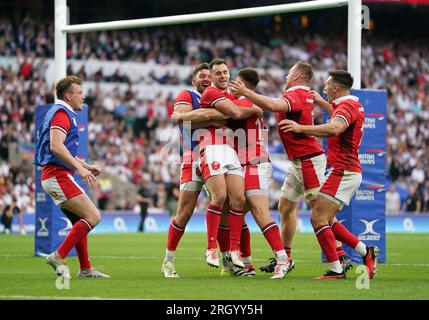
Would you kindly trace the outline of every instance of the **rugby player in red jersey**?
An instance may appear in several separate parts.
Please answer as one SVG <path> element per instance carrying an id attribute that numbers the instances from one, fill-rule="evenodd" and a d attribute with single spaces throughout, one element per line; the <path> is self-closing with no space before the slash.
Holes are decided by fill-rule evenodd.
<path id="1" fill-rule="evenodd" d="M 205 254 L 207 263 L 211 266 L 219 267 L 219 262 L 216 243 L 221 216 L 227 197 L 229 198 L 228 222 L 230 230 L 230 255 L 233 265 L 244 268 L 240 253 L 240 239 L 244 216 L 243 212 L 245 200 L 244 187 L 244 172 L 233 146 L 231 139 L 232 130 L 226 127 L 222 130 L 217 130 L 216 126 L 209 126 L 207 130 L 203 129 L 197 130 L 193 136 L 198 142 L 200 155 L 199 164 L 206 186 L 210 195 L 210 203 L 207 209 L 206 219 L 207 229 L 208 247 Z M 255 114 L 263 113 L 258 107 L 236 107 L 228 97 L 232 98 L 227 91 L 230 78 L 229 70 L 224 60 L 215 58 L 209 65 L 212 81 L 212 85 L 205 90 L 200 101 L 201 107 L 220 111 L 233 119 L 243 119 Z M 180 113 L 173 113 L 172 117 L 173 121 L 193 121 L 192 115 L 188 118 Z"/>
<path id="2" fill-rule="evenodd" d="M 192 134 L 196 129 L 206 127 L 209 123 L 203 123 L 193 124 L 191 128 L 187 127 L 181 127 L 183 151 L 181 162 L 180 188 L 177 212 L 170 224 L 168 235 L 166 251 L 162 267 L 162 271 L 165 277 L 170 278 L 174 278 L 179 276 L 176 271 L 174 265 L 176 249 L 183 235 L 186 226 L 194 211 L 197 201 L 199 195 L 204 182 L 202 175 L 198 167 L 198 157 L 199 159 L 198 147 L 195 142 L 192 142 Z M 202 63 L 194 67 L 192 74 L 192 83 L 195 90 L 183 90 L 177 96 L 174 103 L 174 112 L 185 113 L 199 108 L 201 96 L 205 89 L 211 85 L 211 78 L 208 65 L 207 63 Z M 210 121 L 210 126 L 214 123 Z"/>
<path id="3" fill-rule="evenodd" d="M 313 136 L 305 134 L 286 133 L 279 130 L 279 134 L 289 159 L 292 163 L 281 190 L 281 196 L 279 202 L 279 210 L 281 222 L 281 232 L 284 246 L 290 261 L 289 271 L 295 267 L 291 256 L 293 241 L 297 225 L 297 209 L 298 201 L 303 197 L 311 206 L 316 197 L 324 178 L 326 160 L 323 148 Z M 282 97 L 278 98 L 266 97 L 246 88 L 244 84 L 237 81 L 232 83 L 232 90 L 238 92 L 265 110 L 278 113 L 278 120 L 291 119 L 301 124 L 313 125 L 313 99 L 310 93 L 309 85 L 313 75 L 313 70 L 311 64 L 299 61 L 290 69 L 286 78 L 285 91 Z M 277 261 L 272 258 L 269 265 L 260 267 L 262 271 L 273 272 Z"/>
<path id="4" fill-rule="evenodd" d="M 245 119 L 231 122 L 231 126 L 234 130 L 234 146 L 240 161 L 245 171 L 245 186 L 247 205 L 252 213 L 256 222 L 261 229 L 265 237 L 275 254 L 278 262 L 273 279 L 284 278 L 288 271 L 289 264 L 285 250 L 284 250 L 278 226 L 273 220 L 269 213 L 269 195 L 268 190 L 271 177 L 272 169 L 269 157 L 266 151 L 262 132 L 264 126 L 262 117 L 255 114 Z M 223 218 L 219 230 L 218 239 L 222 255 L 222 261 L 223 265 L 222 274 L 231 273 L 237 275 L 254 275 L 254 269 L 251 264 L 250 234 L 245 224 L 242 229 L 242 237 L 240 245 L 241 254 L 246 267 L 245 272 L 241 272 L 237 270 L 229 263 L 228 250 L 228 222 Z M 243 82 L 250 90 L 255 90 L 259 82 L 260 78 L 256 70 L 248 68 L 238 71 L 237 79 Z M 201 116 L 194 116 L 193 121 L 201 121 L 209 119 L 223 119 L 224 115 L 218 111 L 209 113 L 202 110 L 193 113 Z M 236 106 L 252 107 L 253 103 L 244 97 L 240 97 L 233 101 Z"/>
<path id="5" fill-rule="evenodd" d="M 367 268 L 370 279 L 372 280 L 379 250 L 377 246 L 367 246 L 336 220 L 336 215 L 344 205 L 348 205 L 361 184 L 362 178 L 362 170 L 358 154 L 359 149 L 363 135 L 364 125 L 364 108 L 360 103 L 358 97 L 351 95 L 350 91 L 353 84 L 353 78 L 349 72 L 340 70 L 330 72 L 327 80 L 325 89 L 327 93 L 329 103 L 323 101 L 318 97 L 319 104 L 332 112 L 330 123 L 315 126 L 299 124 L 292 120 L 286 119 L 279 123 L 280 130 L 286 133 L 307 134 L 319 137 L 328 137 L 328 173 L 313 206 L 311 221 L 315 233 L 319 243 L 326 256 L 330 269 L 323 275 L 316 278 L 320 280 L 331 279 L 343 279 L 347 277 L 340 263 L 336 248 L 336 239 L 348 245 L 359 253 L 363 257 L 363 261 Z"/>

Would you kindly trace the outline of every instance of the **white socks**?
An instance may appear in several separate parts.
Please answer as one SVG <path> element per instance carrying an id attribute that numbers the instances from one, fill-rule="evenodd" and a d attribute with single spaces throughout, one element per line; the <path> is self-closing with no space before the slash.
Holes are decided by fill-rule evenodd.
<path id="1" fill-rule="evenodd" d="M 245 266 L 247 267 L 251 265 L 252 264 L 252 260 L 251 256 L 247 256 L 249 257 L 242 257 L 242 260 Z"/>
<path id="2" fill-rule="evenodd" d="M 337 261 L 331 262 L 329 262 L 329 270 L 333 271 L 337 273 L 342 273 L 343 271 L 342 267 L 338 259 Z"/>
<path id="3" fill-rule="evenodd" d="M 365 257 L 367 253 L 366 245 L 364 243 L 360 242 L 359 242 L 354 249 L 357 252 L 363 257 Z"/>
<path id="4" fill-rule="evenodd" d="M 164 261 L 169 261 L 174 263 L 175 253 L 175 251 L 171 251 L 167 249 L 166 250 Z"/>
<path id="5" fill-rule="evenodd" d="M 285 250 L 283 249 L 284 250 L 280 250 L 275 252 L 276 256 L 277 263 L 286 263 L 288 261 L 288 257 Z"/>

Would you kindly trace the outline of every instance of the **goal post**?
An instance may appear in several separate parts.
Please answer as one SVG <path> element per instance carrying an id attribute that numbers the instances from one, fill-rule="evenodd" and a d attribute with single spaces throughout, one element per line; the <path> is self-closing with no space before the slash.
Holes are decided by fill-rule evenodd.
<path id="1" fill-rule="evenodd" d="M 168 16 L 152 18 L 113 21 L 84 24 L 69 25 L 67 21 L 67 0 L 55 0 L 55 82 L 66 76 L 66 57 L 67 33 L 74 33 L 151 27 L 212 21 L 242 18 L 275 14 L 287 13 L 334 8 L 348 5 L 348 63 L 347 67 L 354 79 L 353 89 L 360 89 L 361 69 L 361 33 L 362 25 L 361 21 L 362 5 L 362 0 L 317 0 L 304 2 L 258 7 L 202 13 Z"/>

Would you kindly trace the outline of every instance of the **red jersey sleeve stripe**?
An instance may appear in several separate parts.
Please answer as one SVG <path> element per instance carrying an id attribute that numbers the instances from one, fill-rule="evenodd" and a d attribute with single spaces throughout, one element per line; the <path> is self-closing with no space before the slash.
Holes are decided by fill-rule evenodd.
<path id="1" fill-rule="evenodd" d="M 60 110 L 56 112 L 50 124 L 50 128 L 54 127 L 58 127 L 64 130 L 65 130 L 66 135 L 69 130 L 70 130 L 71 124 L 71 123 L 70 119 L 67 114 L 64 110 Z"/>
<path id="2" fill-rule="evenodd" d="M 286 97 L 282 96 L 281 98 L 286 102 L 288 106 L 288 111 L 286 112 L 291 112 L 292 110 L 292 108 L 290 102 Z"/>
<path id="3" fill-rule="evenodd" d="M 51 126 L 50 129 L 58 129 L 65 133 L 66 135 L 67 133 L 67 131 L 63 128 L 59 126 Z"/>
<path id="4" fill-rule="evenodd" d="M 225 97 L 221 97 L 212 101 L 211 106 L 214 107 L 215 103 L 217 103 L 218 102 L 227 99 Z"/>
<path id="5" fill-rule="evenodd" d="M 174 106 L 183 104 L 188 105 L 192 105 L 189 101 L 185 101 L 181 100 L 180 101 L 176 101 L 174 104 Z"/>
<path id="6" fill-rule="evenodd" d="M 348 121 L 345 116 L 338 114 L 333 118 L 337 117 L 342 118 L 346 123 L 348 127 L 350 125 Z"/>

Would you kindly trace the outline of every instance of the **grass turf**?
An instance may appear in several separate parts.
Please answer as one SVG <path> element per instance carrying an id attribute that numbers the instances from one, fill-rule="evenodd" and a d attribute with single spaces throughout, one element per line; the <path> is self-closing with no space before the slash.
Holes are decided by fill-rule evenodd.
<path id="1" fill-rule="evenodd" d="M 269 279 L 271 275 L 263 273 L 258 270 L 255 278 L 220 277 L 220 269 L 208 268 L 203 257 L 206 239 L 204 234 L 194 233 L 185 234 L 176 253 L 176 269 L 181 277 L 176 279 L 164 279 L 160 269 L 164 254 L 167 235 L 163 234 L 140 234 L 90 235 L 89 240 L 91 262 L 95 267 L 103 265 L 103 271 L 113 277 L 109 279 L 75 279 L 79 268 L 77 257 L 68 257 L 68 263 L 72 273 L 69 290 L 60 290 L 56 288 L 56 276 L 51 268 L 45 264 L 45 258 L 33 257 L 34 241 L 33 236 L 9 235 L 0 235 L 0 299 L 151 299 L 236 300 L 341 299 L 429 299 L 429 255 L 427 250 L 429 242 L 429 234 L 409 235 L 389 234 L 387 239 L 388 263 L 379 265 L 379 276 L 371 282 L 369 290 L 356 288 L 356 267 L 348 272 L 348 280 L 318 281 L 312 279 L 325 272 L 327 267 L 320 262 L 320 250 L 313 234 L 297 234 L 293 254 L 297 268 L 284 279 L 274 281 Z M 254 264 L 258 266 L 265 263 L 272 254 L 262 235 L 256 232 L 252 237 L 252 255 Z"/>

